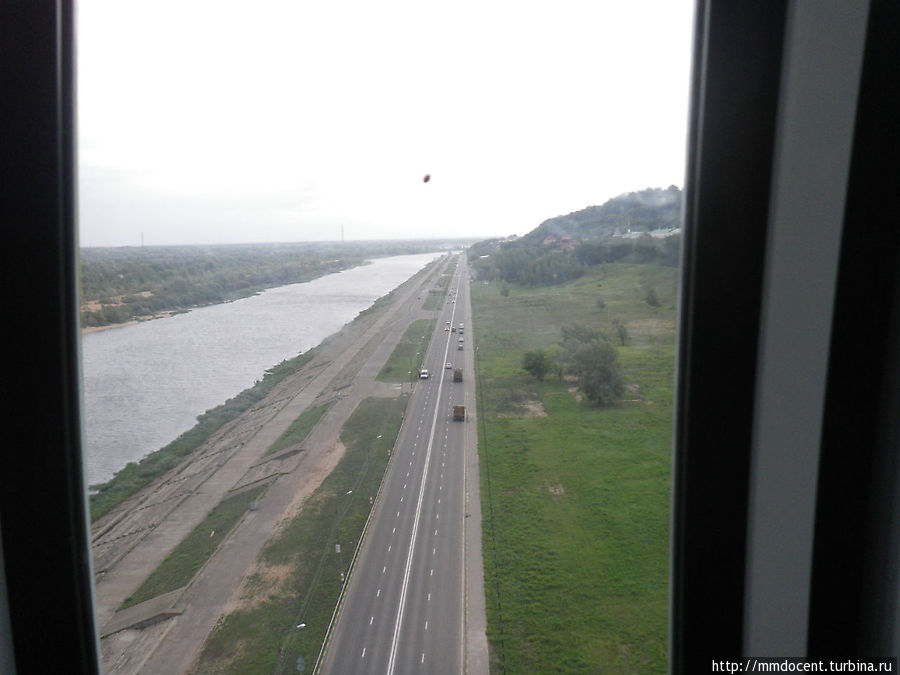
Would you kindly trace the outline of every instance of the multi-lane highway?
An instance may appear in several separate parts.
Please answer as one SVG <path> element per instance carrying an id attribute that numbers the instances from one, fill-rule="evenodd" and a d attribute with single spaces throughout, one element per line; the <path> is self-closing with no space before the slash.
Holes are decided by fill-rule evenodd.
<path id="1" fill-rule="evenodd" d="M 469 326 L 468 291 L 464 256 L 460 256 L 458 268 L 451 278 L 447 301 L 439 313 L 436 328 L 422 366 L 430 371 L 430 377 L 418 381 L 388 471 L 320 666 L 323 673 L 464 673 L 466 661 L 466 566 L 465 543 L 466 499 L 466 460 L 474 450 L 474 433 L 466 433 L 467 421 L 453 421 L 453 405 L 467 403 L 472 385 L 471 331 L 458 332 L 460 323 Z M 464 370 L 463 382 L 453 382 L 453 369 L 444 367 L 448 363 Z"/>

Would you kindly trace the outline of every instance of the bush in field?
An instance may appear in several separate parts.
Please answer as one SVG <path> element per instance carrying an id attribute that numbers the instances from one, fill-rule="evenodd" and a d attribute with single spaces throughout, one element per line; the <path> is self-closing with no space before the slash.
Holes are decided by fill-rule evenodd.
<path id="1" fill-rule="evenodd" d="M 627 340 L 629 336 L 627 325 L 622 321 L 618 319 L 614 319 L 612 322 L 615 329 L 618 337 L 620 341 L 620 346 L 625 346 Z"/>
<path id="2" fill-rule="evenodd" d="M 579 383 L 579 388 L 586 398 L 602 405 L 610 403 L 624 394 L 624 380 L 621 366 L 618 361 L 618 351 L 605 334 L 583 325 L 577 325 L 562 328 L 562 348 L 561 361 L 567 373 L 577 376 Z"/>
<path id="3" fill-rule="evenodd" d="M 523 357 L 522 368 L 533 376 L 539 381 L 543 381 L 545 375 L 553 369 L 554 363 L 553 356 L 541 348 L 533 351 L 526 352 Z"/>

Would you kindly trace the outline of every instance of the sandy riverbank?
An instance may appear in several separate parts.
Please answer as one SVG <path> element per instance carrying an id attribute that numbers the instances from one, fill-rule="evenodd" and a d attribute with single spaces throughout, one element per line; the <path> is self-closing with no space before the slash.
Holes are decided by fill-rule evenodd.
<path id="1" fill-rule="evenodd" d="M 121 323 L 109 324 L 102 326 L 81 326 L 81 335 L 83 336 L 88 334 L 100 332 L 112 329 L 136 325 L 143 322 L 163 318 L 170 318 L 178 312 L 170 311 L 161 313 L 151 316 L 142 317 L 130 321 Z"/>

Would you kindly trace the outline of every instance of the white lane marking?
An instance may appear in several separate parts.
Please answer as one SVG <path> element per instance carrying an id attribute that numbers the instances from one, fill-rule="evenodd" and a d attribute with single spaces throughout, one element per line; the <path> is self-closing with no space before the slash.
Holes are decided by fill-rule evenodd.
<path id="1" fill-rule="evenodd" d="M 370 618 L 369 625 L 372 625 L 374 620 L 374 616 L 371 616 Z"/>
<path id="2" fill-rule="evenodd" d="M 386 570 L 386 566 L 384 566 L 383 569 L 382 574 L 384 574 Z"/>
<path id="3" fill-rule="evenodd" d="M 362 650 L 361 657 L 359 658 L 365 658 L 366 650 L 365 646 Z"/>
<path id="4" fill-rule="evenodd" d="M 428 621 L 426 620 L 424 624 L 424 630 L 427 631 L 428 629 Z"/>
<path id="5" fill-rule="evenodd" d="M 379 589 L 381 588 L 377 589 L 376 597 L 380 597 L 381 589 Z"/>

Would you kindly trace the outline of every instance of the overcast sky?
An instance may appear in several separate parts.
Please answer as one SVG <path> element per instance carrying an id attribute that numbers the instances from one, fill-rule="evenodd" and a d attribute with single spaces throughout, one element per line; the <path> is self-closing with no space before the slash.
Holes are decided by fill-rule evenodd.
<path id="1" fill-rule="evenodd" d="M 599 203 L 624 192 L 683 183 L 693 5 L 687 0 L 426 1 L 357 0 L 81 0 L 78 4 L 78 90 L 81 245 L 92 246 L 145 245 L 326 240 L 358 239 L 504 236 L 528 232 L 545 219 Z"/>

